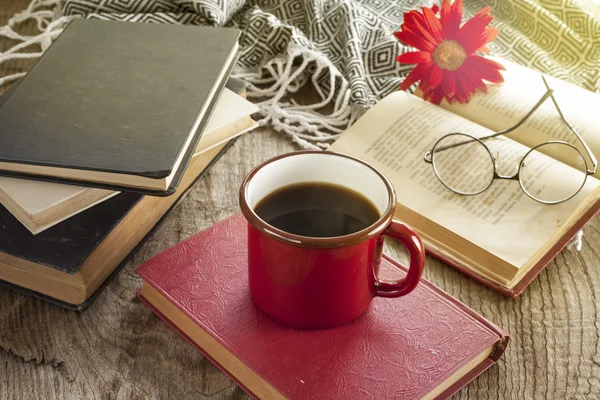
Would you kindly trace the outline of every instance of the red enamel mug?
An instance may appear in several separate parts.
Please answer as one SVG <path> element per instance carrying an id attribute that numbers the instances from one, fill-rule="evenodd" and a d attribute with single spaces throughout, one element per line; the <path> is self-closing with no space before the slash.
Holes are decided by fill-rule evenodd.
<path id="1" fill-rule="evenodd" d="M 245 179 L 240 190 L 240 207 L 248 223 L 248 268 L 250 292 L 255 304 L 267 314 L 278 321 L 296 327 L 313 329 L 334 327 L 353 320 L 365 312 L 374 296 L 401 297 L 411 292 L 417 285 L 421 277 L 425 258 L 424 247 L 420 238 L 411 228 L 394 218 L 397 197 L 389 180 L 374 167 L 358 159 L 337 153 L 321 151 L 300 151 L 276 157 L 255 168 Z M 354 190 L 369 199 L 378 209 L 380 218 L 367 228 L 349 235 L 334 237 L 312 237 L 296 235 L 277 229 L 264 221 L 253 211 L 257 204 L 269 194 L 285 186 L 303 182 L 321 182 L 339 185 Z M 395 282 L 385 282 L 378 279 L 384 236 L 388 236 L 402 243 L 410 252 L 410 266 L 406 278 Z"/>

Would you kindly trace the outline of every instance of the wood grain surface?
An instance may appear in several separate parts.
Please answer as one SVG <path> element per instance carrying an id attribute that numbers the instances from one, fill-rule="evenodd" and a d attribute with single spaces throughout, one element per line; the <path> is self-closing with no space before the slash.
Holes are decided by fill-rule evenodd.
<path id="1" fill-rule="evenodd" d="M 141 283 L 133 271 L 148 258 L 237 211 L 237 190 L 244 176 L 253 166 L 273 156 L 297 149 L 286 137 L 267 128 L 242 137 L 195 187 L 130 261 L 127 266 L 90 307 L 83 313 L 72 312 L 0 287 L 0 399 L 247 399 L 246 394 L 139 302 L 134 293 Z M 434 259 L 428 258 L 424 276 L 509 332 L 513 339 L 503 359 L 454 397 L 461 399 L 600 399 L 600 220 L 596 218 L 585 228 L 583 252 L 564 250 L 518 299 L 508 299 L 480 285 Z M 26 7 L 28 0 L 0 0 L 0 27 L 14 13 Z M 31 63 L 26 60 L 0 66 L 1 75 L 28 69 Z M 394 257 L 404 260 L 406 255 L 400 246 L 390 243 L 386 250 Z M 9 42 L 0 40 L 0 52 L 7 49 Z"/>

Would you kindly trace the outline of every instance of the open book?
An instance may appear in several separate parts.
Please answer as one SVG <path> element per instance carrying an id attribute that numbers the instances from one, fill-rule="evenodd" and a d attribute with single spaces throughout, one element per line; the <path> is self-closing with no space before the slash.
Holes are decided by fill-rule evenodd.
<path id="1" fill-rule="evenodd" d="M 539 72 L 502 60 L 502 64 L 506 67 L 504 84 L 490 88 L 488 94 L 478 93 L 466 104 L 443 104 L 436 106 L 406 92 L 396 92 L 381 100 L 331 146 L 330 150 L 348 154 L 370 162 L 388 176 L 396 189 L 398 202 L 397 217 L 413 226 L 422 237 L 430 253 L 480 281 L 507 295 L 517 296 L 599 209 L 600 173 L 588 177 L 586 183 L 577 195 L 564 203 L 549 205 L 538 203 L 527 196 L 516 181 L 495 180 L 486 192 L 473 196 L 463 196 L 452 192 L 438 180 L 431 165 L 424 161 L 424 155 L 443 136 L 453 132 L 462 132 L 481 137 L 513 126 L 537 103 L 546 91 Z M 549 99 L 520 127 L 505 137 L 498 137 L 485 142 L 496 158 L 498 174 L 513 176 L 517 171 L 519 161 L 532 147 L 550 140 L 563 140 L 574 145 L 585 155 L 582 145 L 562 121 Z M 597 117 L 600 107 L 600 96 L 551 77 L 546 77 L 566 118 L 585 140 L 595 155 L 600 155 L 600 121 Z M 551 154 L 561 164 L 552 179 L 568 182 L 572 175 L 571 159 L 560 154 Z M 551 157 L 538 152 L 536 157 Z"/>

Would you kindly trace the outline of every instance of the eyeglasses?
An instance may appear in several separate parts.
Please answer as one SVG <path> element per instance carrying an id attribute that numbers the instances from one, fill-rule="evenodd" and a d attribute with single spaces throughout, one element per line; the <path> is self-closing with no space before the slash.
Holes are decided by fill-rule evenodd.
<path id="1" fill-rule="evenodd" d="M 571 199 L 582 189 L 588 176 L 597 173 L 597 161 L 590 149 L 581 136 L 565 118 L 545 78 L 541 76 L 547 91 L 528 113 L 520 121 L 510 128 L 479 138 L 466 133 L 456 132 L 445 135 L 436 142 L 431 150 L 426 152 L 424 158 L 426 162 L 432 164 L 435 174 L 442 184 L 455 193 L 468 196 L 480 194 L 489 188 L 495 179 L 518 180 L 521 188 L 530 198 L 544 204 L 557 204 Z M 576 147 L 564 141 L 554 140 L 545 142 L 530 149 L 520 160 L 516 174 L 511 176 L 499 175 L 497 171 L 496 159 L 484 141 L 512 132 L 521 126 L 549 97 L 551 99 L 561 119 L 582 144 L 592 164 L 592 169 L 589 169 L 586 159 Z M 571 168 L 565 168 L 565 164 L 554 158 L 558 154 Z M 507 153 L 511 149 L 503 148 Z"/>

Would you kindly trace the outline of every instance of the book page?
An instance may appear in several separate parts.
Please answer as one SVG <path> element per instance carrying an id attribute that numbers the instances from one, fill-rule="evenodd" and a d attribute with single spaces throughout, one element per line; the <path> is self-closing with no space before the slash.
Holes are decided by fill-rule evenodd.
<path id="1" fill-rule="evenodd" d="M 435 175 L 432 165 L 423 160 L 424 153 L 431 149 L 437 140 L 448 133 L 458 131 L 469 133 L 477 137 L 489 134 L 490 130 L 405 92 L 396 92 L 381 100 L 331 146 L 330 150 L 348 154 L 367 161 L 383 172 L 392 182 L 396 190 L 398 202 L 438 224 L 458 234 L 474 244 L 499 257 L 518 268 L 543 246 L 598 184 L 596 179 L 590 179 L 579 194 L 567 202 L 556 205 L 544 205 L 529 198 L 521 189 L 517 181 L 495 180 L 488 190 L 479 195 L 465 196 L 454 193 L 444 186 Z M 514 175 L 518 160 L 530 149 L 506 137 L 485 142 L 499 159 L 498 174 Z M 562 169 L 559 174 L 553 173 L 553 178 L 568 181 L 576 171 L 566 165 L 552 161 Z M 478 170 L 474 170 L 472 177 L 476 177 Z M 457 163 L 456 170 L 462 165 Z"/>
<path id="2" fill-rule="evenodd" d="M 259 108 L 255 105 L 227 88 L 224 88 L 216 105 L 213 110 L 211 115 L 204 129 L 204 135 L 209 135 L 213 132 L 222 127 L 259 111 Z"/>
<path id="3" fill-rule="evenodd" d="M 512 127 L 525 116 L 542 97 L 547 90 L 542 80 L 540 72 L 505 60 L 495 59 L 507 69 L 503 73 L 506 82 L 500 85 L 490 85 L 487 94 L 478 91 L 467 104 L 441 102 L 442 107 L 494 131 L 500 131 Z M 600 95 L 591 92 L 555 78 L 544 75 L 554 92 L 554 96 L 566 119 L 584 139 L 596 157 L 600 157 Z M 586 152 L 577 138 L 561 119 L 551 99 L 549 97 L 522 126 L 507 136 L 529 147 L 533 147 L 551 140 L 562 140 L 574 145 L 583 154 L 590 170 L 592 166 Z M 561 156 L 561 154 L 550 154 L 554 157 L 573 166 L 573 161 Z M 600 178 L 600 170 L 595 176 Z"/>

